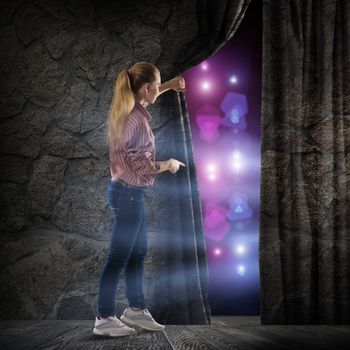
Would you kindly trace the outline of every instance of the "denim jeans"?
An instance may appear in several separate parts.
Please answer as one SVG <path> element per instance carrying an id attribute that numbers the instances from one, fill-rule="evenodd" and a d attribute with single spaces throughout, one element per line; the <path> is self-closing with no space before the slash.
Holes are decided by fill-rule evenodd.
<path id="1" fill-rule="evenodd" d="M 130 306 L 141 308 L 146 308 L 143 291 L 144 261 L 148 248 L 146 220 L 144 206 L 144 197 L 149 188 L 143 187 L 135 187 L 119 180 L 115 181 L 109 180 L 107 188 L 107 192 L 108 202 L 113 214 L 112 234 L 110 244 L 110 249 L 99 279 L 99 285 L 98 308 L 99 316 L 104 317 L 115 315 L 115 305 L 114 300 L 121 271 L 124 267 L 126 290 L 126 296 Z"/>

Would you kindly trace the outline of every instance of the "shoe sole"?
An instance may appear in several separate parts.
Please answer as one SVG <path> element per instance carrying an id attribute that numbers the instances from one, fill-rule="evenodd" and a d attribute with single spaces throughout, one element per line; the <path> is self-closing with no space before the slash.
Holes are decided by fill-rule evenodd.
<path id="1" fill-rule="evenodd" d="M 125 336 L 131 335 L 136 333 L 136 331 L 135 330 L 129 333 L 123 334 L 118 334 L 106 333 L 95 328 L 93 330 L 93 334 L 103 336 L 108 336 L 112 337 Z"/>
<path id="2" fill-rule="evenodd" d="M 164 325 L 162 328 L 153 329 L 155 328 L 150 328 L 146 326 L 142 325 L 140 325 L 137 323 L 123 316 L 121 316 L 120 319 L 121 320 L 126 324 L 128 325 L 135 326 L 148 330 L 153 331 L 162 331 L 166 328 L 165 327 Z"/>

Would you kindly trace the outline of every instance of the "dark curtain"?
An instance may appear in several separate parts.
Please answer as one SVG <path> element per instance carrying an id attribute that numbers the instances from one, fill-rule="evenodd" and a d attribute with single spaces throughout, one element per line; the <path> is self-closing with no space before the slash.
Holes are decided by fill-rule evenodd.
<path id="1" fill-rule="evenodd" d="M 350 323 L 350 120 L 350 1 L 334 0 L 306 1 L 268 0 L 263 3 L 263 76 L 262 99 L 262 143 L 260 249 L 261 317 L 262 324 L 325 324 Z"/>
<path id="2" fill-rule="evenodd" d="M 251 1 L 252 0 L 220 0 L 216 1 L 204 0 L 198 0 L 191 2 L 183 0 L 181 1 L 174 1 L 172 10 L 174 14 L 171 21 L 174 22 L 173 35 L 171 33 L 164 41 L 164 50 L 162 55 L 157 64 L 165 67 L 162 71 L 162 77 L 165 81 L 170 77 L 180 74 L 198 64 L 214 54 L 230 40 L 238 28 Z M 177 46 L 180 36 L 183 42 Z M 181 28 L 181 23 L 185 21 L 186 25 Z"/>
<path id="3" fill-rule="evenodd" d="M 185 162 L 188 166 L 175 177 L 169 177 L 166 184 L 172 200 L 164 220 L 169 220 L 166 236 L 166 243 L 168 274 L 166 278 L 168 286 L 167 290 L 169 303 L 166 308 L 161 306 L 158 318 L 165 323 L 178 324 L 210 324 L 210 307 L 208 299 L 208 277 L 205 242 L 203 234 L 203 227 L 202 216 L 192 144 L 191 134 L 185 98 L 183 94 L 168 95 L 161 100 L 161 116 L 168 115 L 176 116 L 170 120 L 171 126 L 167 123 L 167 129 L 175 133 L 173 140 L 167 133 L 166 137 L 172 145 L 168 153 L 163 153 Z M 181 23 L 181 18 L 187 16 L 188 32 L 184 32 L 182 28 L 178 27 L 183 41 L 174 51 L 174 39 L 171 35 L 165 38 L 163 55 L 155 65 L 162 67 L 162 81 L 167 80 L 189 69 L 212 55 L 228 42 L 239 27 L 250 0 L 242 1 L 197 1 L 192 3 L 180 1 L 173 3 L 173 12 L 177 17 L 172 18 L 172 21 Z M 154 129 L 156 138 L 162 139 L 162 127 Z M 166 314 L 161 312 L 167 309 Z M 162 149 L 158 154 L 162 155 Z"/>

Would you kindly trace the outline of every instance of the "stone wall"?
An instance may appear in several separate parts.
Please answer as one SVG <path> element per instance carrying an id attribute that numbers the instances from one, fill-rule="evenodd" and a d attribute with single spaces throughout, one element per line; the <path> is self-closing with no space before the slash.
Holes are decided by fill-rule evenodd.
<path id="1" fill-rule="evenodd" d="M 118 72 L 140 59 L 155 63 L 161 54 L 161 42 L 146 39 L 151 35 L 160 35 L 161 25 L 171 11 L 166 3 L 142 17 L 134 16 L 128 2 L 102 1 L 98 8 L 92 1 L 14 1 L 2 7 L 1 56 L 1 105 L 1 184 L 1 252 L 1 306 L 0 319 L 20 318 L 25 319 L 92 319 L 96 311 L 97 293 L 97 282 L 108 248 L 112 222 L 112 214 L 106 199 L 106 186 L 110 178 L 108 148 L 105 140 L 107 111 L 113 91 L 114 82 Z M 157 290 L 163 290 L 159 284 L 165 283 L 160 270 L 166 275 L 162 237 L 158 236 L 165 228 L 159 217 L 159 206 L 164 211 L 172 193 L 163 191 L 174 177 L 170 174 L 161 173 L 156 180 L 158 184 L 146 199 L 150 246 L 145 262 L 145 292 L 150 306 L 158 299 Z M 179 116 L 168 106 L 176 104 L 176 93 L 169 91 L 160 97 L 148 110 L 153 116 L 152 126 L 157 140 L 156 152 L 158 161 L 174 156 L 171 152 L 172 142 L 167 136 L 176 133 L 176 125 L 170 122 Z M 126 304 L 123 271 L 117 293 L 117 307 L 120 311 Z M 163 80 L 168 69 L 159 64 Z"/>

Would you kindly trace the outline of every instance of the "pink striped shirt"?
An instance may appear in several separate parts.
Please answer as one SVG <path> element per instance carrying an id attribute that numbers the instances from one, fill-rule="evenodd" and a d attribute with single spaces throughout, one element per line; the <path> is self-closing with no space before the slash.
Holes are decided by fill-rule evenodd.
<path id="1" fill-rule="evenodd" d="M 116 149 L 111 145 L 109 150 L 110 164 L 110 169 L 112 180 L 120 179 L 129 184 L 135 186 L 148 187 L 153 186 L 155 180 L 156 174 L 160 168 L 160 162 L 155 161 L 155 138 L 149 123 L 152 119 L 152 117 L 145 108 L 139 102 L 135 101 L 135 105 L 133 109 L 130 113 L 127 119 L 120 146 Z"/>

